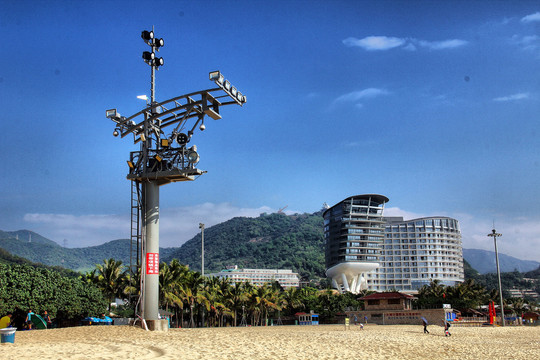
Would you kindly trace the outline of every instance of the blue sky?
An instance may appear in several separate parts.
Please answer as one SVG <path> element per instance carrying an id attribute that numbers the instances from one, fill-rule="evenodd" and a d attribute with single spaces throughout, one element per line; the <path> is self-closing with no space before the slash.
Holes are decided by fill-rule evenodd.
<path id="1" fill-rule="evenodd" d="M 540 260 L 540 147 L 538 118 L 540 110 L 540 5 L 535 1 L 138 1 L 3 1 L 0 19 L 2 57 L 0 61 L 1 153 L 3 168 L 0 180 L 0 230 L 30 229 L 69 247 L 87 246 L 129 236 L 130 184 L 126 179 L 128 153 L 139 148 L 128 138 L 113 138 L 114 123 L 105 118 L 105 109 L 116 108 L 123 116 L 137 113 L 145 104 L 136 96 L 150 93 L 150 67 L 141 60 L 141 53 L 148 50 L 139 34 L 155 25 L 155 34 L 166 42 L 159 54 L 166 61 L 156 76 L 156 96 L 158 101 L 212 87 L 207 72 L 218 69 L 248 97 L 244 107 L 232 106 L 222 108 L 223 120 L 206 122 L 206 131 L 193 137 L 201 156 L 199 168 L 209 171 L 194 182 L 170 184 L 161 188 L 161 246 L 178 246 L 197 233 L 199 221 L 210 226 L 235 216 L 252 216 L 286 207 L 286 212 L 316 212 L 324 202 L 332 205 L 354 194 L 377 193 L 390 197 L 385 214 L 411 217 L 448 215 L 461 221 L 464 248 L 494 249 L 488 234 L 494 225 L 500 234 L 499 251 L 524 259 Z"/>

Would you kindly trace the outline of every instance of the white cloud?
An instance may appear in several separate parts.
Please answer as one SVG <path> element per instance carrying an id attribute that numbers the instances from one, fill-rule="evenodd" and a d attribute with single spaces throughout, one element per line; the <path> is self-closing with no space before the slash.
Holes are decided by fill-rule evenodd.
<path id="1" fill-rule="evenodd" d="M 540 37 L 537 35 L 529 35 L 525 36 L 515 35 L 511 37 L 511 42 L 519 46 L 524 50 L 529 51 L 533 51 L 537 50 L 540 46 Z"/>
<path id="2" fill-rule="evenodd" d="M 465 45 L 469 43 L 466 40 L 452 39 L 451 40 L 437 41 L 431 41 L 433 42 L 421 40 L 417 42 L 420 46 L 428 48 L 432 50 L 437 50 L 450 49 L 460 47 Z"/>
<path id="3" fill-rule="evenodd" d="M 528 15 L 522 18 L 521 21 L 525 23 L 532 22 L 540 21 L 540 12 L 536 12 L 536 13 Z"/>
<path id="4" fill-rule="evenodd" d="M 538 245 L 540 242 L 540 219 L 524 218 L 504 218 L 495 220 L 495 230 L 503 235 L 497 239 L 498 252 L 515 257 L 519 259 L 540 261 L 540 248 Z M 464 248 L 479 249 L 494 251 L 494 243 L 492 238 L 487 236 L 493 228 L 493 219 L 481 219 L 468 214 L 455 214 L 453 217 L 459 220 L 461 227 Z"/>
<path id="5" fill-rule="evenodd" d="M 384 212 L 384 216 L 393 217 L 403 217 L 405 221 L 412 220 L 418 218 L 425 217 L 426 215 L 415 213 L 400 209 L 401 208 L 395 207 L 385 207 Z"/>
<path id="6" fill-rule="evenodd" d="M 348 38 L 342 41 L 346 46 L 353 47 L 360 47 L 368 51 L 388 50 L 402 45 L 407 41 L 404 39 L 394 37 L 378 36 L 369 36 L 362 39 L 358 39 L 353 37 Z"/>
<path id="7" fill-rule="evenodd" d="M 363 90 L 355 91 L 342 95 L 335 99 L 335 102 L 354 102 L 363 99 L 369 98 L 373 98 L 378 96 L 387 95 L 391 93 L 385 89 L 373 88 L 368 88 Z"/>
<path id="8" fill-rule="evenodd" d="M 63 214 L 26 214 L 24 218 L 31 230 L 62 245 L 65 238 L 68 247 L 82 247 L 99 245 L 115 239 L 125 239 L 130 237 L 130 221 L 129 214 L 125 215 L 110 214 L 104 215 L 83 215 L 79 216 Z M 254 208 L 239 208 L 227 203 L 216 204 L 210 203 L 206 203 L 189 207 L 167 208 L 160 210 L 160 247 L 177 247 L 193 237 L 200 231 L 198 227 L 200 222 L 205 223 L 207 228 L 235 217 L 256 217 L 265 212 L 270 213 L 277 211 L 265 206 Z M 288 213 L 294 213 L 294 211 L 284 211 Z"/>
<path id="9" fill-rule="evenodd" d="M 514 101 L 528 99 L 529 97 L 529 93 L 519 93 L 508 96 L 493 98 L 493 101 L 502 102 L 510 101 Z"/>
<path id="10" fill-rule="evenodd" d="M 350 47 L 360 47 L 368 51 L 377 51 L 388 50 L 400 47 L 405 50 L 412 51 L 416 51 L 418 46 L 432 50 L 440 50 L 458 48 L 467 45 L 469 41 L 458 39 L 453 39 L 438 41 L 430 41 L 407 38 L 402 38 L 382 36 L 369 36 L 361 39 L 359 39 L 352 37 L 343 40 L 343 44 Z"/>

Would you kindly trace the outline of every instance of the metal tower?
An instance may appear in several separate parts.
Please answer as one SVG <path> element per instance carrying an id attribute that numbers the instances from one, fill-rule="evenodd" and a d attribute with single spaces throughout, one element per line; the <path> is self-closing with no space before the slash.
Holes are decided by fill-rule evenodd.
<path id="1" fill-rule="evenodd" d="M 163 58 L 158 58 L 155 52 L 165 45 L 163 39 L 156 38 L 153 31 L 142 31 L 141 37 L 151 48 L 151 52 L 147 51 L 143 52 L 142 58 L 151 68 L 151 98 L 144 109 L 128 117 L 121 116 L 116 109 L 106 110 L 106 117 L 115 123 L 114 136 L 125 137 L 132 134 L 134 144 L 140 143 L 140 150 L 131 152 L 127 163 L 130 169 L 126 179 L 131 180 L 131 235 L 130 270 L 135 278 L 139 268 L 141 273 L 140 302 L 139 314 L 147 323 L 158 321 L 159 289 L 159 187 L 173 182 L 192 181 L 206 172 L 197 168 L 199 157 L 196 145 L 189 145 L 196 130 L 205 131 L 204 122 L 206 115 L 215 120 L 222 119 L 219 110 L 221 106 L 234 104 L 243 106 L 247 98 L 218 71 L 209 72 L 209 78 L 217 87 L 182 95 L 160 102 L 155 100 L 155 71 L 164 64 Z M 164 129 L 168 127 L 172 129 L 168 135 Z"/>

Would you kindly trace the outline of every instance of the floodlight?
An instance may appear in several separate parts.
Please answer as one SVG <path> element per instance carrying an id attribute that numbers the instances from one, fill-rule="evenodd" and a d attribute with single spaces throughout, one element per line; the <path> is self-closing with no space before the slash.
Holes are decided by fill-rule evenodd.
<path id="1" fill-rule="evenodd" d="M 135 167 L 133 163 L 134 162 L 128 161 L 127 162 L 127 163 L 130 168 L 130 169 L 134 169 Z"/>
<path id="2" fill-rule="evenodd" d="M 117 137 L 119 134 L 119 130 L 117 127 L 113 132 L 113 136 Z"/>
<path id="3" fill-rule="evenodd" d="M 147 51 L 145 51 L 144 53 L 143 51 L 142 58 L 146 61 L 150 61 L 154 59 L 155 58 L 155 54 Z"/>
<path id="4" fill-rule="evenodd" d="M 191 150 L 188 154 L 188 156 L 187 156 L 190 163 L 195 163 L 199 162 L 200 158 L 197 152 L 193 150 Z"/>
<path id="5" fill-rule="evenodd" d="M 140 95 L 138 96 L 137 97 L 137 98 L 143 100 L 147 101 L 148 99 L 147 95 Z"/>
<path id="6" fill-rule="evenodd" d="M 236 96 L 238 100 L 238 101 L 242 102 L 246 102 L 244 101 L 246 100 L 244 95 L 240 92 L 238 90 L 237 96 Z"/>
<path id="7" fill-rule="evenodd" d="M 161 57 L 159 58 L 155 58 L 154 61 L 153 65 L 156 66 L 163 66 L 164 62 L 163 58 Z"/>
<path id="8" fill-rule="evenodd" d="M 158 38 L 154 38 L 153 43 L 155 47 L 160 48 L 158 47 L 162 47 L 164 46 L 164 42 L 163 38 L 157 39 Z"/>
<path id="9" fill-rule="evenodd" d="M 236 88 L 233 86 L 231 89 L 231 94 L 234 96 L 232 97 L 236 97 L 238 92 Z"/>
<path id="10" fill-rule="evenodd" d="M 230 91 L 231 87 L 231 83 L 227 80 L 224 81 L 224 86 L 227 91 Z"/>
<path id="11" fill-rule="evenodd" d="M 224 81 L 224 76 L 219 72 L 221 71 L 213 71 L 209 73 L 209 78 L 212 82 L 213 81 L 217 83 L 215 84 L 222 85 Z"/>
<path id="12" fill-rule="evenodd" d="M 154 38 L 154 34 L 153 31 L 142 31 L 141 36 L 142 39 L 148 42 L 149 41 Z"/>
<path id="13" fill-rule="evenodd" d="M 109 118 L 115 118 L 117 115 L 117 109 L 108 109 L 110 110 L 106 110 L 106 117 Z"/>
<path id="14" fill-rule="evenodd" d="M 176 138 L 176 142 L 177 141 L 179 145 L 184 145 L 189 141 L 189 137 L 184 133 L 179 133 Z"/>

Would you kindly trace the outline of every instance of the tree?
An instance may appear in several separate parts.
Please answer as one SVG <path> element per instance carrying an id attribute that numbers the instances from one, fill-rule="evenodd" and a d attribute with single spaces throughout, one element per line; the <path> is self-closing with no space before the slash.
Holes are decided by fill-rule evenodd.
<path id="1" fill-rule="evenodd" d="M 100 288 L 104 295 L 109 301 L 109 313 L 111 309 L 111 304 L 115 299 L 117 297 L 123 297 L 123 286 L 125 283 L 124 278 L 125 280 L 124 266 L 122 265 L 122 261 L 117 261 L 111 258 L 96 266 L 96 270 L 95 276 L 97 276 L 97 280 L 95 280 L 96 285 Z"/>
<path id="2" fill-rule="evenodd" d="M 84 317 L 103 313 L 107 307 L 106 300 L 99 289 L 92 283 L 76 278 L 64 276 L 53 270 L 25 265 L 12 265 L 0 264 L 0 306 L 3 312 L 13 312 L 25 310 L 31 308 L 36 314 L 47 310 L 51 316 L 63 320 L 79 320 Z"/>

